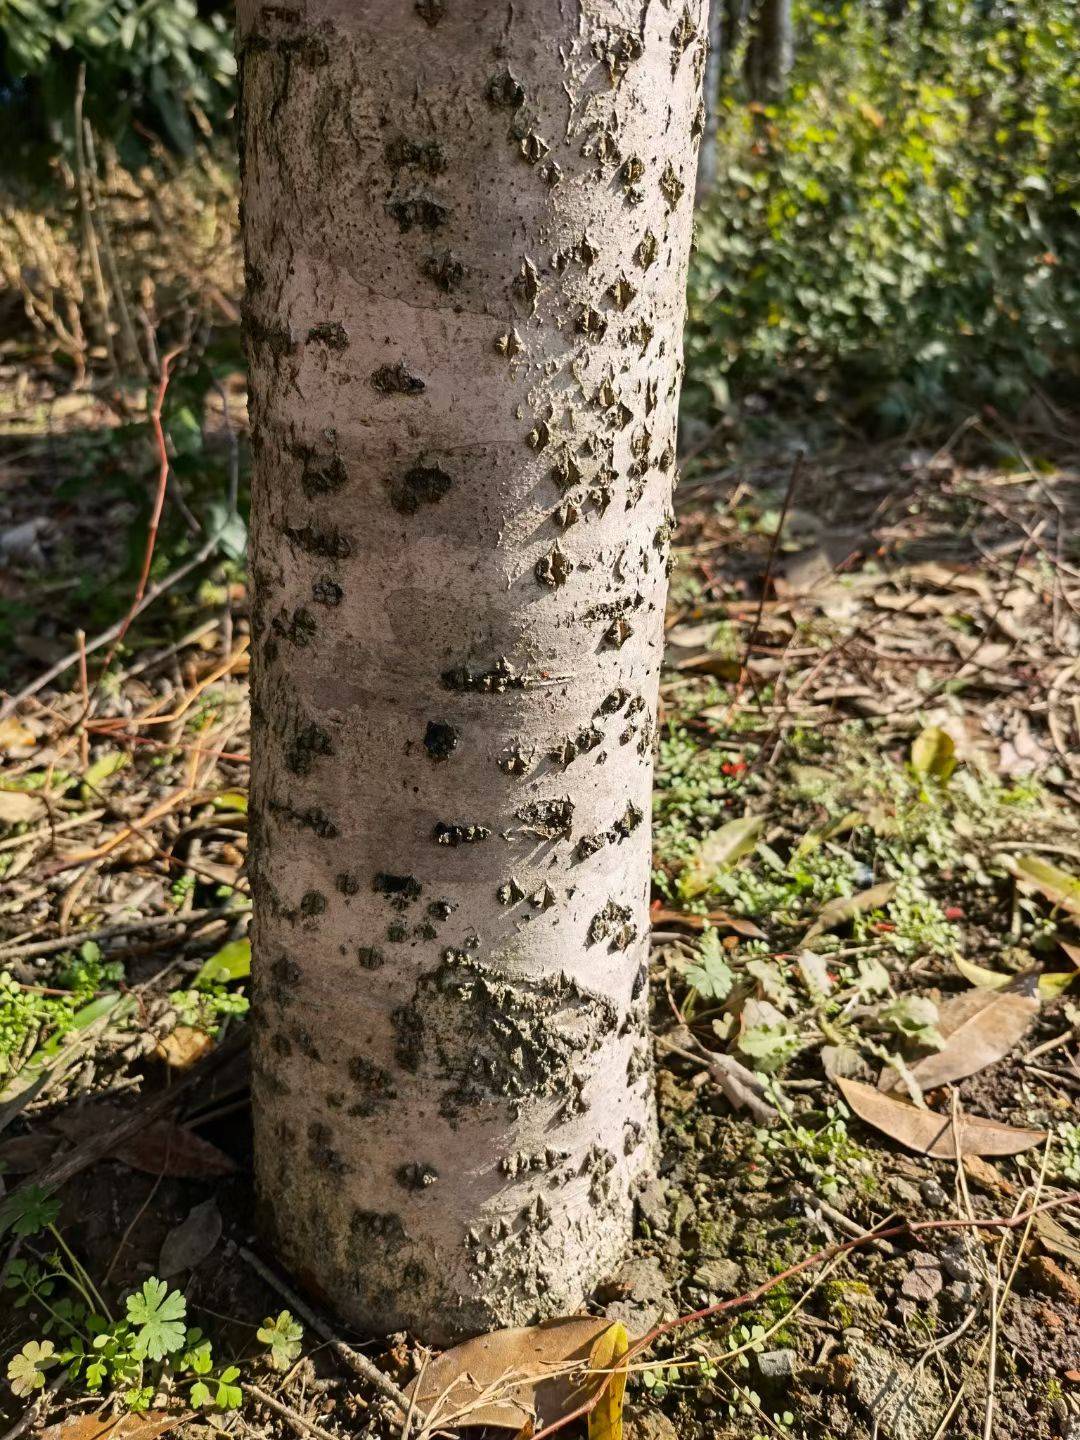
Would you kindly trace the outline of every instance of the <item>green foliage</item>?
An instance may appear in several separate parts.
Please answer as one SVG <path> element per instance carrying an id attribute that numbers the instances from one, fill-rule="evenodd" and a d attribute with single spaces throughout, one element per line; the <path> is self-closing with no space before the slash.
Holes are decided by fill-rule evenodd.
<path id="1" fill-rule="evenodd" d="M 106 989 L 124 978 L 123 964 L 102 961 L 99 947 L 89 940 L 75 953 L 61 957 L 53 976 L 55 984 L 46 988 L 67 993 L 53 993 L 20 983 L 8 971 L 0 971 L 0 1090 L 4 1080 L 33 1058 L 42 1059 L 55 1052 L 58 1042 L 71 1032 L 85 1029 L 117 1006 L 119 995 Z"/>
<path id="2" fill-rule="evenodd" d="M 134 1347 L 153 1360 L 160 1360 L 184 1346 L 186 1303 L 180 1292 L 170 1291 L 166 1282 L 152 1278 L 145 1282 L 140 1291 L 128 1297 L 126 1304 L 127 1318 L 135 1328 Z"/>
<path id="3" fill-rule="evenodd" d="M 257 1334 L 257 1338 L 270 1348 L 270 1364 L 277 1370 L 285 1372 L 300 1355 L 303 1329 L 288 1310 L 282 1310 L 276 1318 L 267 1316 Z"/>
<path id="4" fill-rule="evenodd" d="M 45 1387 L 45 1370 L 58 1362 L 58 1357 L 54 1353 L 55 1347 L 51 1341 L 37 1342 L 33 1341 L 25 1344 L 9 1363 L 6 1372 L 14 1395 L 22 1397 L 29 1396 L 36 1390 Z"/>
<path id="5" fill-rule="evenodd" d="M 734 976 L 716 930 L 712 927 L 705 927 L 699 943 L 697 961 L 686 966 L 684 972 L 685 978 L 696 994 L 706 1000 L 724 1001 L 733 987 Z"/>
<path id="6" fill-rule="evenodd" d="M 47 0 L 0 0 L 1 79 L 7 82 L 0 91 L 9 122 L 16 116 L 25 139 L 42 142 L 58 134 L 71 137 L 74 90 L 80 65 L 86 69 L 86 113 L 97 131 L 117 140 L 134 161 L 139 144 L 134 122 L 149 128 L 182 153 L 192 150 L 197 133 L 224 124 L 231 101 L 235 72 L 231 32 L 223 7 L 201 5 L 191 0 Z"/>
<path id="7" fill-rule="evenodd" d="M 733 81 L 721 101 L 719 185 L 702 215 L 691 281 L 687 396 L 699 405 L 725 404 L 731 391 L 777 381 L 822 400 L 854 396 L 876 424 L 894 427 L 980 399 L 1011 408 L 1038 382 L 1052 387 L 1080 338 L 1080 68 L 1080 11 L 1071 0 L 1031 0 L 1021 7 L 1001 0 L 940 0 L 933 8 L 913 4 L 898 21 L 864 0 L 822 6 L 807 0 L 797 7 L 797 64 L 785 102 L 764 108 L 745 105 Z"/>
<path id="8" fill-rule="evenodd" d="M 792 1122 L 783 1106 L 778 1107 L 780 1126 L 772 1128 L 761 1127 L 754 1132 L 761 1155 L 772 1163 L 784 1162 L 810 1183 L 816 1192 L 830 1198 L 838 1194 L 843 1185 L 857 1174 L 869 1170 L 867 1152 L 852 1139 L 847 1128 L 849 1113 L 842 1103 L 838 1102 L 825 1110 L 822 1123 L 815 1128 L 802 1120 Z"/>

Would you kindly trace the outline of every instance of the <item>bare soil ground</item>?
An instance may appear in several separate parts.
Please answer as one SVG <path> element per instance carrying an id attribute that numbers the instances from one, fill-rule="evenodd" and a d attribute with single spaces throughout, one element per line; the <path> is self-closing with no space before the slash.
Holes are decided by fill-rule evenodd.
<path id="1" fill-rule="evenodd" d="M 765 442 L 747 431 L 692 436 L 684 459 L 678 569 L 673 578 L 655 810 L 654 1008 L 663 1150 L 660 1178 L 642 1199 L 635 1252 L 591 1305 L 637 1334 L 730 1299 L 728 1310 L 664 1333 L 633 1365 L 626 1412 L 635 1436 L 907 1439 L 1080 1436 L 1080 983 L 1080 691 L 1080 486 L 1067 424 L 1019 434 L 984 416 L 929 450 L 910 443 Z M 165 588 L 114 647 L 109 641 L 21 700 L 0 723 L 0 1087 L 0 1183 L 16 1198 L 58 1184 L 56 1227 L 111 1307 L 155 1273 L 183 1291 L 188 1314 L 241 1369 L 242 1408 L 189 1419 L 177 1387 L 164 1425 L 262 1435 L 397 1434 L 387 1403 L 307 1318 L 300 1355 L 276 1371 L 256 1333 L 266 1317 L 292 1307 L 253 1231 L 241 975 L 204 964 L 246 934 L 247 616 L 242 563 L 218 551 Z M 159 461 L 149 425 L 11 368 L 0 430 L 0 681 L 14 697 L 123 618 L 135 592 Z M 150 581 L 165 582 L 199 553 L 243 457 L 243 394 L 236 380 L 171 437 L 181 504 L 170 502 Z M 54 1248 L 49 1235 L 6 1234 L 0 1360 L 46 1333 L 48 1305 L 26 1298 L 19 1265 Z M 15 1430 L 92 1415 L 100 1404 L 81 1382 L 39 1390 L 33 1404 L 0 1389 L 0 1413 Z M 883 1070 L 897 1079 L 890 1104 L 923 1104 L 941 1115 L 940 1158 L 918 1152 L 909 1109 L 866 1123 Z M 404 1335 L 356 1349 L 400 1385 L 424 1362 Z M 966 1116 L 993 1122 L 996 1153 L 963 1138 Z"/>

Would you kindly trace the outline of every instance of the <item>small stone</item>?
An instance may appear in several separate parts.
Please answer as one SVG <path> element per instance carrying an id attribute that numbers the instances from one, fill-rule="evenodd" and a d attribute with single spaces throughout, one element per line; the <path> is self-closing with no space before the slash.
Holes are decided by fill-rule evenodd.
<path id="1" fill-rule="evenodd" d="M 920 1203 L 920 1195 L 918 1189 L 909 1181 L 899 1176 L 890 1176 L 887 1183 L 891 1197 L 899 1208 L 906 1210 L 911 1207 L 918 1207 Z"/>
<path id="2" fill-rule="evenodd" d="M 954 1281 L 946 1287 L 945 1294 L 948 1299 L 958 1306 L 967 1309 L 974 1303 L 980 1292 L 980 1287 L 973 1283 Z"/>
<path id="3" fill-rule="evenodd" d="M 967 1284 L 976 1284 L 979 1279 L 979 1271 L 972 1259 L 967 1246 L 963 1240 L 957 1240 L 945 1247 L 942 1251 L 940 1261 L 946 1271 L 953 1280 Z"/>
<path id="4" fill-rule="evenodd" d="M 794 1376 L 798 1367 L 798 1353 L 792 1349 L 781 1349 L 759 1353 L 756 1357 L 757 1368 L 762 1377 L 769 1380 L 787 1379 Z"/>
<path id="5" fill-rule="evenodd" d="M 928 1179 L 919 1186 L 920 1194 L 924 1204 L 933 1209 L 948 1209 L 951 1204 L 950 1198 L 939 1183 L 933 1179 Z"/>
<path id="6" fill-rule="evenodd" d="M 852 1386 L 857 1403 L 876 1426 L 880 1440 L 927 1440 L 933 1435 L 942 1405 L 941 1384 L 928 1368 L 917 1371 L 887 1349 L 862 1341 L 849 1347 L 854 1363 Z"/>
<path id="7" fill-rule="evenodd" d="M 678 1432 L 670 1419 L 660 1410 L 651 1410 L 647 1412 L 636 1414 L 628 1428 L 629 1440 L 678 1440 Z"/>
<path id="8" fill-rule="evenodd" d="M 738 1262 L 728 1257 L 717 1257 L 706 1261 L 695 1270 L 693 1278 L 695 1283 L 711 1292 L 721 1295 L 739 1294 L 742 1287 L 742 1270 Z"/>
<path id="9" fill-rule="evenodd" d="M 923 1302 L 928 1302 L 937 1296 L 943 1287 L 943 1279 L 936 1256 L 928 1252 L 916 1252 L 911 1257 L 912 1267 L 905 1276 L 901 1284 L 901 1292 L 906 1298 Z"/>

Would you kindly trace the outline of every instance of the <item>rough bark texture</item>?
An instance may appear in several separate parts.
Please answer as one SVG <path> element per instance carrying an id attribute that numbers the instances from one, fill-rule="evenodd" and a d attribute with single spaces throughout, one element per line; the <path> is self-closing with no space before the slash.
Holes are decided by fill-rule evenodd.
<path id="1" fill-rule="evenodd" d="M 442 0 L 307 0 L 306 5 L 240 5 L 243 192 L 253 433 L 255 1041 L 256 1168 L 262 1206 L 286 1262 L 355 1323 L 372 1331 L 408 1326 L 431 1340 L 572 1310 L 617 1260 L 630 1232 L 634 1195 L 653 1164 L 654 1128 L 646 1010 L 650 786 L 669 540 L 683 313 L 704 46 L 702 3 Z"/>

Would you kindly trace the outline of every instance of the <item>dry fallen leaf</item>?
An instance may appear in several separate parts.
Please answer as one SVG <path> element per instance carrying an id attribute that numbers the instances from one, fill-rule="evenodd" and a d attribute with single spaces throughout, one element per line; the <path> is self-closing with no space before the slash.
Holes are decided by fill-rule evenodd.
<path id="1" fill-rule="evenodd" d="M 733 915 L 722 909 L 711 910 L 703 914 L 685 912 L 661 906 L 657 906 L 650 911 L 651 924 L 655 927 L 668 925 L 700 932 L 707 924 L 719 929 L 727 929 L 746 938 L 766 939 L 764 931 L 751 920 Z"/>
<path id="2" fill-rule="evenodd" d="M 683 869 L 679 883 L 681 894 L 691 897 L 706 891 L 716 871 L 729 867 L 753 851 L 764 829 L 764 820 L 761 816 L 746 815 L 729 821 L 706 837 Z"/>
<path id="3" fill-rule="evenodd" d="M 945 1041 L 944 1047 L 911 1065 L 911 1072 L 924 1092 L 975 1074 L 1005 1057 L 1023 1037 L 1039 1010 L 1039 1000 L 1034 996 L 1010 991 L 973 989 L 952 997 L 939 1005 L 938 1028 Z"/>
<path id="4" fill-rule="evenodd" d="M 407 1392 L 431 1422 L 441 1427 L 490 1426 L 519 1432 L 528 1424 L 539 1430 L 586 1404 L 596 1404 L 612 1380 L 610 1371 L 585 1375 L 602 1336 L 618 1327 L 604 1317 L 582 1316 L 549 1321 L 535 1326 L 500 1330 L 472 1339 L 441 1354 L 408 1388 Z M 618 1336 L 614 1336 L 610 1353 L 616 1355 Z"/>
<path id="5" fill-rule="evenodd" d="M 859 914 L 882 908 L 893 897 L 896 887 L 895 882 L 889 881 L 880 883 L 849 897 L 838 897 L 828 902 L 823 906 L 816 919 L 803 937 L 804 944 L 819 935 L 853 918 Z"/>
<path id="6" fill-rule="evenodd" d="M 157 1044 L 158 1052 L 169 1066 L 176 1069 L 186 1069 L 213 1047 L 213 1039 L 207 1032 L 191 1026 L 178 1025 L 170 1033 L 159 1040 Z"/>
<path id="7" fill-rule="evenodd" d="M 1080 879 L 1057 867 L 1035 854 L 1021 854 L 1013 858 L 1009 868 L 1019 884 L 1038 891 L 1055 906 L 1075 915 L 1080 915 Z"/>
<path id="8" fill-rule="evenodd" d="M 132 1168 L 151 1174 L 182 1178 L 207 1179 L 227 1176 L 235 1171 L 235 1163 L 224 1152 L 192 1131 L 169 1120 L 160 1120 L 147 1126 L 112 1151 L 112 1156 Z"/>
<path id="9" fill-rule="evenodd" d="M 159 1277 L 169 1278 L 184 1271 L 194 1269 L 211 1254 L 222 1234 L 223 1222 L 216 1201 L 212 1198 L 192 1208 L 185 1220 L 169 1231 L 162 1244 L 157 1270 Z"/>
<path id="10" fill-rule="evenodd" d="M 883 1092 L 870 1085 L 836 1075 L 834 1081 L 852 1111 L 868 1124 L 914 1152 L 942 1159 L 956 1159 L 955 1133 L 952 1117 L 920 1109 L 888 1092 Z M 1011 1127 L 998 1122 L 971 1116 L 960 1116 L 958 1121 L 961 1155 L 1011 1155 L 1030 1148 L 1045 1140 L 1045 1132 Z"/>
<path id="11" fill-rule="evenodd" d="M 118 1417 L 97 1413 L 70 1416 L 63 1421 L 48 1427 L 41 1433 L 41 1440 L 153 1440 L 171 1430 L 180 1428 L 191 1416 L 191 1412 L 150 1410 L 142 1413 L 126 1413 Z"/>
<path id="12" fill-rule="evenodd" d="M 44 817 L 47 812 L 44 801 L 39 794 L 26 791 L 0 789 L 0 824 L 11 825 L 37 820 Z"/>

